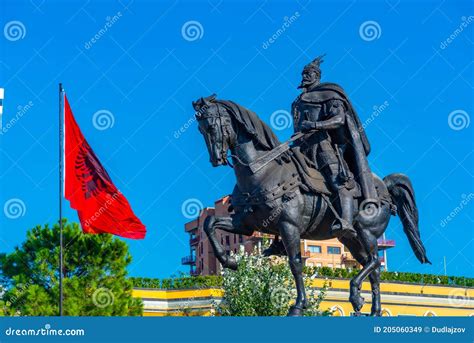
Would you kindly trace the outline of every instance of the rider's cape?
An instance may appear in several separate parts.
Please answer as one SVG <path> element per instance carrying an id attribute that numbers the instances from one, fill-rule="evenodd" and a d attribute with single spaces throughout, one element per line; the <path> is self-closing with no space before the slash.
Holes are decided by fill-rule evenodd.
<path id="1" fill-rule="evenodd" d="M 359 184 L 360 184 L 364 199 L 376 199 L 376 191 L 372 179 L 371 171 L 367 161 L 367 157 L 370 152 L 370 145 L 363 126 L 356 112 L 343 89 L 339 85 L 332 83 L 322 83 L 300 95 L 299 100 L 305 102 L 322 104 L 330 100 L 340 100 L 344 102 L 347 114 L 345 123 L 347 144 L 348 148 L 345 153 L 344 157 Z"/>

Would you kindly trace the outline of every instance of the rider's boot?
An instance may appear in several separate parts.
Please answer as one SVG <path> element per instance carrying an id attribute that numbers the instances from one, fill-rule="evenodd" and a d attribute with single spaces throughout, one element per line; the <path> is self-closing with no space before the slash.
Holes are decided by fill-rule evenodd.
<path id="1" fill-rule="evenodd" d="M 339 204 L 340 212 L 340 220 L 336 219 L 332 225 L 332 229 L 333 235 L 339 237 L 344 236 L 350 238 L 354 238 L 357 234 L 357 232 L 352 225 L 353 221 L 354 209 L 354 203 L 352 195 L 350 191 L 344 188 L 340 188 L 338 191 Z"/>

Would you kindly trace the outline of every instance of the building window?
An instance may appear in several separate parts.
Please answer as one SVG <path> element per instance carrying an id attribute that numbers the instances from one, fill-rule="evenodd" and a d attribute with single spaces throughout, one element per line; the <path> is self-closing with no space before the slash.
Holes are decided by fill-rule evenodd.
<path id="1" fill-rule="evenodd" d="M 202 256 L 203 252 L 203 242 L 201 242 L 200 245 L 200 253 Z"/>
<path id="2" fill-rule="evenodd" d="M 328 254 L 341 254 L 341 248 L 339 247 L 334 247 L 328 246 L 327 249 Z"/>
<path id="3" fill-rule="evenodd" d="M 321 253 L 321 246 L 319 246 L 309 245 L 308 248 L 309 252 L 312 253 Z"/>
<path id="4" fill-rule="evenodd" d="M 239 243 L 243 243 L 243 236 L 241 235 L 239 235 Z"/>
<path id="5" fill-rule="evenodd" d="M 236 241 L 237 237 L 234 233 L 233 237 L 234 235 L 234 244 L 236 244 Z"/>
<path id="6" fill-rule="evenodd" d="M 226 237 L 226 245 L 230 245 L 230 238 L 228 234 Z"/>

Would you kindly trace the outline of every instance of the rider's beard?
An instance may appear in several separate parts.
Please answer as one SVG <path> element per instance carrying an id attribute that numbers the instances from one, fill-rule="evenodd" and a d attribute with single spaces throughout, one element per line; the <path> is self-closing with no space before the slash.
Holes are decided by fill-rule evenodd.
<path id="1" fill-rule="evenodd" d="M 303 92 L 315 85 L 319 84 L 319 80 L 317 79 L 316 79 L 312 81 L 305 81 L 303 78 L 299 86 L 298 85 L 298 89 L 303 89 Z"/>

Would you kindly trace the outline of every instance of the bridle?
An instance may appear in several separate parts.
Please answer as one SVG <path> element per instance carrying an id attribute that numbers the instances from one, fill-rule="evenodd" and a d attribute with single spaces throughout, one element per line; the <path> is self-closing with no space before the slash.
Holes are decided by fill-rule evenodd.
<path id="1" fill-rule="evenodd" d="M 222 118 L 222 116 L 219 109 L 219 104 L 216 104 L 219 123 L 222 138 L 221 151 L 221 155 L 223 160 L 225 164 L 231 166 L 229 167 L 234 168 L 232 164 L 229 160 L 227 156 L 227 150 L 229 150 L 225 148 L 225 146 L 224 142 L 228 142 L 229 136 L 230 134 L 228 129 L 228 125 L 223 125 Z"/>
<path id="2" fill-rule="evenodd" d="M 224 164 L 230 166 L 228 167 L 234 168 L 233 163 L 230 162 L 227 155 L 227 149 L 226 145 L 230 137 L 229 125 L 223 123 L 223 116 L 221 113 L 219 107 L 221 106 L 217 103 L 215 103 L 217 110 L 217 116 L 213 115 L 207 115 L 207 116 L 200 114 L 199 119 L 214 118 L 218 119 L 222 141 L 220 152 L 221 157 Z M 208 137 L 208 142 L 212 143 L 211 137 L 209 133 L 205 132 L 204 134 Z M 232 156 L 234 155 L 229 155 Z"/>

